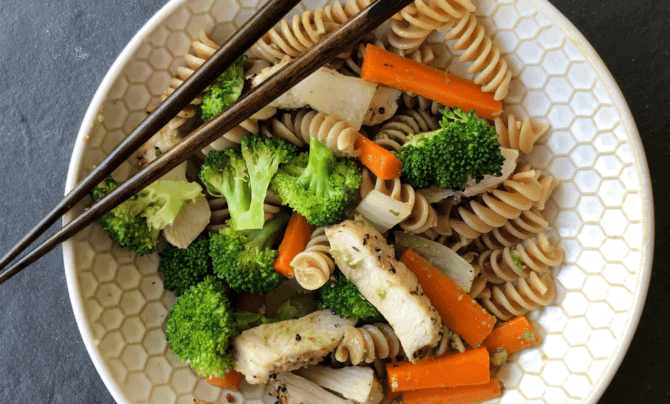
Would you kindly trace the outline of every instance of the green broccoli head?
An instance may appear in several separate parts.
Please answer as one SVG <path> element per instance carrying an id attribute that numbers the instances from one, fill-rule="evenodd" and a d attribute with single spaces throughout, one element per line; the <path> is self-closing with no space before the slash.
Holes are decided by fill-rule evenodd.
<path id="1" fill-rule="evenodd" d="M 242 138 L 241 148 L 230 148 L 223 151 L 213 151 L 207 154 L 200 172 L 200 178 L 210 194 L 225 197 L 231 217 L 231 226 L 236 230 L 259 229 L 263 227 L 264 221 L 264 202 L 270 181 L 277 171 L 280 164 L 292 160 L 298 148 L 279 138 L 271 138 L 259 135 L 248 135 Z"/>
<path id="2" fill-rule="evenodd" d="M 212 234 L 210 240 L 210 253 L 212 260 L 215 274 L 224 280 L 234 290 L 238 292 L 246 291 L 253 294 L 264 295 L 275 289 L 286 278 L 274 270 L 273 264 L 277 256 L 277 251 L 271 248 L 277 236 L 288 222 L 290 215 L 283 211 L 277 213 L 258 230 L 237 231 L 231 227 L 227 227 L 221 230 L 219 234 Z"/>
<path id="3" fill-rule="evenodd" d="M 213 269 L 211 259 L 209 253 L 209 240 L 203 237 L 201 237 L 189 245 L 186 249 L 182 249 L 169 245 L 160 253 L 160 257 L 158 271 L 163 274 L 165 288 L 174 292 L 177 296 L 181 296 L 191 287 L 199 283 L 208 275 L 213 275 Z"/>
<path id="4" fill-rule="evenodd" d="M 434 185 L 446 189 L 462 191 L 469 178 L 479 182 L 487 175 L 500 176 L 504 158 L 501 154 L 500 145 L 497 141 L 497 134 L 494 128 L 487 125 L 485 121 L 478 119 L 474 110 L 468 114 L 456 108 L 452 111 L 443 111 L 442 129 L 432 133 L 416 135 L 408 142 L 402 146 L 398 156 L 403 163 L 402 172 L 402 180 L 418 189 L 427 188 Z"/>
<path id="5" fill-rule="evenodd" d="M 384 318 L 374 305 L 367 301 L 354 284 L 339 271 L 327 282 L 318 290 L 319 300 L 325 308 L 329 309 L 333 313 L 348 319 L 359 319 L 359 324 L 364 323 L 364 324 L 380 322 L 385 322 Z"/>
<path id="6" fill-rule="evenodd" d="M 342 158 L 335 158 L 332 151 L 319 140 L 311 138 L 309 153 L 303 153 L 289 163 L 280 168 L 271 183 L 271 189 L 279 195 L 285 203 L 304 216 L 310 224 L 320 226 L 332 224 L 342 220 L 346 207 L 354 201 L 356 191 L 360 186 L 362 178 L 360 170 L 355 162 Z"/>
<path id="7" fill-rule="evenodd" d="M 108 232 L 111 238 L 121 246 L 142 255 L 155 252 L 158 244 L 160 230 L 174 221 L 182 207 L 188 201 L 192 201 L 202 194 L 202 187 L 196 183 L 190 183 L 182 181 L 157 181 L 102 216 L 99 221 Z M 110 176 L 102 186 L 96 187 L 92 192 L 93 200 L 99 200 L 120 185 Z"/>
<path id="8" fill-rule="evenodd" d="M 175 355 L 183 362 L 188 360 L 198 373 L 204 376 L 212 375 L 221 378 L 234 367 L 234 359 L 231 351 L 233 338 L 239 333 L 226 292 L 224 285 L 214 277 L 211 276 L 187 290 L 172 307 L 168 316 L 166 328 L 166 338 Z"/>
<path id="9" fill-rule="evenodd" d="M 207 121 L 219 113 L 238 99 L 242 92 L 244 85 L 244 80 L 243 65 L 247 58 L 243 55 L 224 71 L 204 93 L 201 108 L 201 117 L 203 121 Z"/>

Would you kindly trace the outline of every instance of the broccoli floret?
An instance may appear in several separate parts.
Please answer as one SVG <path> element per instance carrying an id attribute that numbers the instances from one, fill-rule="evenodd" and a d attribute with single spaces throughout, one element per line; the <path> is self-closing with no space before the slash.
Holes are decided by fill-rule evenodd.
<path id="1" fill-rule="evenodd" d="M 100 217 L 99 221 L 108 232 L 111 238 L 120 246 L 136 252 L 140 255 L 152 253 L 156 251 L 160 230 L 174 221 L 185 201 L 192 201 L 202 194 L 202 188 L 199 184 L 180 181 L 167 181 L 163 180 L 155 182 L 137 194 Z M 91 192 L 94 200 L 100 199 L 120 185 L 110 176 L 103 186 L 97 187 Z"/>
<path id="2" fill-rule="evenodd" d="M 402 180 L 419 189 L 427 188 L 434 185 L 446 189 L 462 192 L 469 177 L 478 183 L 487 175 L 500 176 L 504 158 L 501 154 L 500 145 L 496 140 L 497 134 L 494 128 L 487 125 L 485 121 L 478 119 L 474 110 L 468 114 L 456 108 L 452 111 L 443 111 L 442 130 L 426 134 L 415 135 L 405 144 L 401 148 L 398 156 L 403 163 L 402 172 Z"/>
<path id="3" fill-rule="evenodd" d="M 329 309 L 333 313 L 348 319 L 359 319 L 359 324 L 364 323 L 368 323 L 385 322 L 384 318 L 374 305 L 367 301 L 354 284 L 340 272 L 334 274 L 335 279 L 330 279 L 318 290 L 319 300 L 325 308 Z"/>
<path id="4" fill-rule="evenodd" d="M 200 172 L 200 178 L 210 194 L 225 197 L 231 217 L 231 226 L 236 230 L 259 229 L 263 227 L 264 219 L 264 201 L 270 181 L 277 171 L 281 163 L 287 162 L 293 159 L 297 148 L 280 138 L 271 138 L 259 135 L 249 135 L 242 138 L 241 148 L 229 148 L 223 151 L 213 151 L 207 154 Z"/>
<path id="5" fill-rule="evenodd" d="M 208 275 L 213 275 L 213 271 L 212 262 L 209 253 L 209 240 L 203 237 L 193 242 L 186 249 L 182 249 L 169 245 L 160 253 L 160 257 L 158 270 L 163 274 L 164 282 L 164 288 L 172 291 L 179 297 L 191 287 L 199 283 Z"/>
<path id="6" fill-rule="evenodd" d="M 273 264 L 278 252 L 271 248 L 278 234 L 288 222 L 290 215 L 283 211 L 279 211 L 259 230 L 236 231 L 231 227 L 227 227 L 221 230 L 219 234 L 213 234 L 210 239 L 210 253 L 212 260 L 215 274 L 224 280 L 234 290 L 238 292 L 246 291 L 253 294 L 264 295 L 275 289 L 286 278 L 274 270 Z"/>
<path id="7" fill-rule="evenodd" d="M 169 313 L 166 328 L 166 338 L 175 355 L 183 362 L 189 361 L 191 366 L 200 374 L 204 376 L 212 375 L 221 378 L 234 367 L 234 358 L 231 352 L 233 338 L 239 334 L 230 303 L 226 295 L 225 286 L 218 280 L 211 276 L 187 290 L 172 307 Z"/>
<path id="8" fill-rule="evenodd" d="M 271 189 L 279 195 L 285 203 L 304 216 L 310 224 L 320 226 L 336 223 L 342 220 L 346 207 L 355 200 L 355 191 L 360 187 L 362 178 L 360 169 L 354 162 L 343 158 L 335 158 L 332 151 L 319 140 L 311 138 L 309 153 L 303 153 L 289 163 L 282 166 L 271 182 Z"/>
<path id="9" fill-rule="evenodd" d="M 204 93 L 201 108 L 201 117 L 203 121 L 207 121 L 237 100 L 241 94 L 244 86 L 244 80 L 243 65 L 247 58 L 243 55 L 224 71 Z"/>

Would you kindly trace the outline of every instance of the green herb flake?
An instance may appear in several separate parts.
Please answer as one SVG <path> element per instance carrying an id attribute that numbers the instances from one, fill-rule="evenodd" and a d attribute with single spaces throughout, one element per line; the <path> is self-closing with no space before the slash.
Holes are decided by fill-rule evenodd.
<path id="1" fill-rule="evenodd" d="M 381 300 L 384 300 L 386 296 L 386 292 L 381 290 L 378 290 L 377 293 Z"/>
<path id="2" fill-rule="evenodd" d="M 389 212 L 395 216 L 397 217 L 401 214 L 399 212 L 389 209 Z"/>

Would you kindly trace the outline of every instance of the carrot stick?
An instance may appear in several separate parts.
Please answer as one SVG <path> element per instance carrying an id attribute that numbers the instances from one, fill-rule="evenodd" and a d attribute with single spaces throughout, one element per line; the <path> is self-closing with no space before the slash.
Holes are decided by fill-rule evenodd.
<path id="1" fill-rule="evenodd" d="M 489 354 L 485 348 L 478 348 L 459 353 L 428 357 L 415 363 L 408 362 L 410 361 L 390 363 L 386 365 L 391 392 L 396 392 L 429 389 L 443 387 L 454 387 L 484 384 L 490 382 L 489 363 Z"/>
<path id="2" fill-rule="evenodd" d="M 484 340 L 483 345 L 490 352 L 494 352 L 498 350 L 505 350 L 508 355 L 520 349 L 540 342 L 540 338 L 535 331 L 533 327 L 524 316 L 518 316 L 506 322 L 495 328 L 489 336 Z"/>
<path id="3" fill-rule="evenodd" d="M 474 109 L 479 116 L 490 119 L 500 116 L 503 110 L 501 101 L 496 101 L 493 94 L 483 92 L 479 86 L 472 82 L 381 49 L 371 45 L 367 45 L 361 73 L 361 79 L 389 86 L 405 91 L 411 92 L 439 102 L 451 107 L 458 107 L 467 112 Z"/>
<path id="4" fill-rule="evenodd" d="M 422 257 L 411 249 L 407 249 L 402 256 L 401 260 L 417 277 L 419 283 L 422 287 L 424 293 L 429 299 L 437 311 L 445 325 L 461 337 L 472 347 L 479 347 L 493 329 L 496 319 L 486 311 L 462 289 L 441 271 L 437 269 Z"/>
<path id="5" fill-rule="evenodd" d="M 291 263 L 297 254 L 304 251 L 310 239 L 313 228 L 307 221 L 305 217 L 294 211 L 287 226 L 284 237 L 278 249 L 278 255 L 273 265 L 275 270 L 285 276 L 290 278 L 294 278 L 294 270 Z"/>
<path id="6" fill-rule="evenodd" d="M 441 388 L 421 390 L 396 393 L 391 393 L 389 402 L 392 404 L 441 404 L 445 403 L 452 404 L 473 404 L 501 397 L 502 395 L 501 385 L 498 379 L 491 379 L 488 383 L 479 385 L 466 386 L 451 388 Z"/>
<path id="7" fill-rule="evenodd" d="M 227 389 L 234 391 L 239 391 L 239 387 L 241 383 L 242 379 L 242 374 L 232 368 L 227 374 L 226 372 L 225 378 L 218 378 L 210 375 L 207 379 L 207 383 L 211 385 Z"/>
<path id="8" fill-rule="evenodd" d="M 394 154 L 368 139 L 364 136 L 360 135 L 355 143 L 355 147 L 361 150 L 362 154 L 359 156 L 359 160 L 379 178 L 385 180 L 399 178 L 401 174 L 402 163 Z"/>

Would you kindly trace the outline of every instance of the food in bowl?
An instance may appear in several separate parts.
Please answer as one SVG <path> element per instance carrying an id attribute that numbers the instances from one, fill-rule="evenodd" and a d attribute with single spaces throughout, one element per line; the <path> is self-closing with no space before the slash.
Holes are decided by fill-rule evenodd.
<path id="1" fill-rule="evenodd" d="M 180 296 L 169 316 L 166 335 L 175 354 L 212 382 L 231 389 L 244 377 L 248 383 L 268 383 L 280 400 L 290 402 L 311 397 L 347 398 L 361 402 L 378 400 L 385 385 L 392 399 L 410 402 L 421 397 L 481 393 L 486 400 L 502 393 L 492 372 L 513 351 L 540 341 L 523 314 L 552 302 L 555 292 L 549 268 L 561 264 L 564 253 L 542 234 L 549 224 L 541 214 L 558 181 L 521 162 L 544 129 L 510 115 L 505 122 L 500 116 L 510 73 L 499 58 L 472 83 L 444 73 L 439 63 L 446 46 L 418 41 L 411 46 L 392 45 L 398 30 L 412 24 L 401 15 L 393 23 L 388 39 L 370 38 L 313 75 L 206 148 L 204 161 L 182 166 L 108 215 L 105 224 L 115 241 L 142 254 L 159 249 L 159 233 L 170 243 L 161 252 L 160 267 L 166 286 Z M 294 55 L 282 46 L 293 42 L 270 34 L 251 51 L 256 57 L 239 60 L 139 152 L 138 161 L 147 164 L 178 141 L 196 121 L 209 119 L 238 98 L 246 85 L 257 85 Z M 172 84 L 177 87 L 218 46 L 203 33 L 187 63 Z M 332 9 L 303 15 L 321 35 L 339 23 Z M 336 390 L 343 380 L 366 380 L 360 387 Z M 103 195 L 115 183 L 111 180 L 97 191 Z M 329 19 L 320 33 L 318 20 Z M 428 372 L 445 378 L 416 376 Z M 457 23 L 448 33 L 454 38 Z"/>

